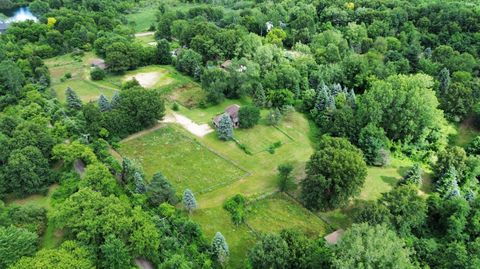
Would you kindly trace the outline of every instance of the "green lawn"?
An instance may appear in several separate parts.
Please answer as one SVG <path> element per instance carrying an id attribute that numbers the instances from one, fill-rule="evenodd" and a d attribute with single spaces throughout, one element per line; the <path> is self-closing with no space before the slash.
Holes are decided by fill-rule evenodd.
<path id="1" fill-rule="evenodd" d="M 51 86 L 55 92 L 57 97 L 61 102 L 65 102 L 66 98 L 65 96 L 65 92 L 68 87 L 72 88 L 80 98 L 84 102 L 94 101 L 98 99 L 101 94 L 109 98 L 110 98 L 114 95 L 115 91 L 114 89 L 110 88 L 103 87 L 90 81 L 73 79 L 74 80 L 68 80 L 64 82 Z"/>
<path id="2" fill-rule="evenodd" d="M 261 233 L 268 232 L 279 232 L 285 229 L 292 229 L 303 232 L 310 237 L 315 238 L 325 235 L 329 232 L 328 225 L 318 217 L 306 209 L 291 198 L 283 194 L 275 194 L 275 195 L 258 201 L 252 204 L 252 209 L 247 218 L 247 223 L 256 231 Z"/>
<path id="3" fill-rule="evenodd" d="M 158 5 L 152 4 L 145 7 L 139 9 L 137 12 L 127 15 L 127 19 L 132 23 L 134 24 L 134 28 L 135 32 L 143 32 L 148 31 L 151 25 L 155 25 L 156 23 L 156 14 L 158 10 Z"/>
<path id="4" fill-rule="evenodd" d="M 212 240 L 216 232 L 220 231 L 225 238 L 229 246 L 230 253 L 229 266 L 226 268 L 245 268 L 244 263 L 248 250 L 252 248 L 256 241 L 255 234 L 245 225 L 236 226 L 232 224 L 229 213 L 219 206 L 214 208 L 200 209 L 194 212 L 192 216 L 195 221 L 200 224 L 203 231 L 208 241 Z"/>
<path id="5" fill-rule="evenodd" d="M 246 176 L 247 172 L 243 170 L 229 160 L 213 152 L 195 140 L 185 131 L 174 125 L 169 125 L 134 139 L 126 141 L 121 143 L 120 153 L 124 156 L 137 160 L 142 164 L 147 176 L 150 177 L 157 172 L 162 172 L 176 188 L 178 192 L 182 192 L 185 188 L 189 188 L 196 193 L 202 193 L 219 187 Z"/>
<path id="6" fill-rule="evenodd" d="M 275 143 L 280 142 L 282 146 L 293 141 L 287 135 L 279 129 L 263 124 L 258 124 L 255 128 L 247 129 L 235 129 L 234 134 L 235 138 L 241 143 L 247 146 L 248 149 L 254 154 L 265 151 Z M 257 134 L 263 134 L 260 136 Z"/>
<path id="7" fill-rule="evenodd" d="M 469 118 L 457 126 L 454 126 L 456 133 L 451 136 L 451 144 L 453 144 L 457 146 L 464 147 L 470 143 L 475 137 L 480 135 L 480 130 L 479 130 L 475 127 L 474 120 L 473 118 Z"/>
<path id="8" fill-rule="evenodd" d="M 54 192 L 58 187 L 56 183 L 50 187 L 46 196 L 40 195 L 32 195 L 21 199 L 17 199 L 7 200 L 7 205 L 11 205 L 13 204 L 23 206 L 32 206 L 41 207 L 51 211 L 51 198 Z M 63 235 L 62 231 L 55 230 L 53 224 L 47 219 L 47 224 L 45 232 L 41 238 L 41 244 L 42 248 L 53 248 L 57 246 L 61 243 Z"/>

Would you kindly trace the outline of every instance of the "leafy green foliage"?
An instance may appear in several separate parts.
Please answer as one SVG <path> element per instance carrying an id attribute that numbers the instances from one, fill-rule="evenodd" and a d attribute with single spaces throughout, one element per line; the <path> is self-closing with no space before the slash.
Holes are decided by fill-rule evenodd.
<path id="1" fill-rule="evenodd" d="M 87 248 L 81 246 L 77 243 L 73 241 L 66 241 L 57 249 L 44 249 L 39 251 L 32 257 L 24 257 L 10 268 L 17 269 L 29 268 L 36 269 L 91 269 L 96 268 L 91 260 L 91 254 Z"/>
<path id="2" fill-rule="evenodd" d="M 240 194 L 238 194 L 226 200 L 223 205 L 223 208 L 229 212 L 233 223 L 238 226 L 246 221 L 246 216 L 248 212 L 247 203 L 248 203 L 247 198 Z"/>
<path id="3" fill-rule="evenodd" d="M 126 269 L 130 268 L 131 257 L 128 252 L 127 248 L 123 242 L 117 238 L 113 236 L 108 236 L 104 244 L 100 247 L 101 251 L 103 257 L 102 262 L 104 268 L 119 269 Z"/>
<path id="4" fill-rule="evenodd" d="M 418 187 L 422 185 L 423 181 L 422 176 L 423 171 L 418 163 L 415 163 L 407 172 L 405 176 L 403 178 L 400 183 L 403 184 L 411 184 Z"/>
<path id="5" fill-rule="evenodd" d="M 346 231 L 339 243 L 335 247 L 335 255 L 333 259 L 333 264 L 335 268 L 356 268 L 364 266 L 374 268 L 414 268 L 409 258 L 410 250 L 406 247 L 405 242 L 385 226 L 371 226 L 365 224 L 354 224 L 350 229 Z"/>
<path id="6" fill-rule="evenodd" d="M 106 72 L 103 69 L 96 67 L 95 68 L 94 67 L 90 73 L 91 79 L 95 81 L 103 80 L 106 76 Z"/>
<path id="7" fill-rule="evenodd" d="M 30 232 L 25 229 L 21 228 L 17 228 L 12 226 L 8 227 L 0 227 L 0 266 L 3 268 L 7 268 L 12 265 L 17 261 L 23 256 L 30 256 L 34 254 L 36 250 L 37 246 L 36 245 L 38 237 L 35 233 Z"/>
<path id="8" fill-rule="evenodd" d="M 293 165 L 289 164 L 282 164 L 277 167 L 278 173 L 278 178 L 279 178 L 278 182 L 279 190 L 283 192 L 292 190 L 296 188 L 296 184 L 295 183 L 294 178 L 291 174 L 293 170 Z"/>
<path id="9" fill-rule="evenodd" d="M 359 135 L 358 144 L 359 148 L 363 151 L 365 158 L 366 162 L 371 165 L 382 166 L 386 164 L 386 160 L 382 155 L 382 150 L 388 150 L 388 139 L 385 134 L 382 128 L 377 127 L 372 124 L 368 124 L 366 127 L 362 128 Z"/>
<path id="10" fill-rule="evenodd" d="M 365 181 L 367 170 L 361 151 L 354 146 L 344 138 L 336 138 L 325 136 L 320 141 L 318 148 L 320 149 L 312 155 L 306 167 L 306 172 L 307 176 L 302 183 L 302 198 L 307 207 L 315 209 L 326 209 L 337 208 L 347 203 L 350 197 L 359 194 L 360 189 Z"/>
<path id="11" fill-rule="evenodd" d="M 288 246 L 284 239 L 278 235 L 274 234 L 268 234 L 263 236 L 259 242 L 249 251 L 248 258 L 250 265 L 254 268 L 264 269 L 271 268 L 282 268 L 286 267 L 288 258 L 290 255 L 289 251 Z"/>
<path id="12" fill-rule="evenodd" d="M 239 120 L 239 126 L 242 128 L 251 128 L 257 124 L 260 119 L 260 109 L 255 106 L 242 106 L 239 110 L 238 114 Z"/>
<path id="13" fill-rule="evenodd" d="M 156 62 L 163 65 L 170 64 L 172 63 L 172 58 L 170 50 L 170 46 L 169 42 L 165 39 L 162 39 L 157 41 Z"/>

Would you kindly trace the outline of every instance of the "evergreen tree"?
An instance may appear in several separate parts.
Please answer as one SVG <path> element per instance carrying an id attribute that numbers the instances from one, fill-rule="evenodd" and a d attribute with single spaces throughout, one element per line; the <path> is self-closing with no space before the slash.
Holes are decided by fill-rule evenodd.
<path id="1" fill-rule="evenodd" d="M 178 201 L 175 190 L 168 180 L 160 173 L 158 172 L 154 174 L 154 175 L 151 181 L 148 185 L 147 190 L 147 194 L 149 202 L 152 206 L 157 206 L 165 202 L 167 202 L 173 205 L 177 203 Z"/>
<path id="2" fill-rule="evenodd" d="M 138 193 L 142 194 L 146 192 L 146 188 L 143 177 L 137 170 L 134 174 L 134 180 L 135 188 L 135 192 Z"/>
<path id="3" fill-rule="evenodd" d="M 183 198 L 184 206 L 188 211 L 190 215 L 197 207 L 197 203 L 193 193 L 190 189 L 186 189 L 184 192 Z"/>
<path id="4" fill-rule="evenodd" d="M 270 125 L 277 125 L 281 120 L 282 115 L 279 109 L 278 108 L 274 108 L 270 110 L 267 116 L 267 123 Z"/>
<path id="5" fill-rule="evenodd" d="M 353 108 L 357 107 L 356 106 L 356 97 L 355 93 L 353 89 L 351 89 L 348 91 L 347 100 L 348 104 Z"/>
<path id="6" fill-rule="evenodd" d="M 115 92 L 111 100 L 110 104 L 110 108 L 113 109 L 118 108 L 120 104 L 120 96 L 118 92 Z"/>
<path id="7" fill-rule="evenodd" d="M 219 120 L 219 125 L 217 130 L 218 136 L 221 140 L 226 140 L 224 141 L 231 140 L 233 137 L 233 123 L 229 115 L 225 113 L 225 114 L 222 115 L 220 121 Z"/>
<path id="8" fill-rule="evenodd" d="M 443 68 L 440 72 L 439 77 L 439 89 L 441 94 L 445 94 L 448 90 L 450 85 L 450 73 L 448 69 L 447 68 Z"/>
<path id="9" fill-rule="evenodd" d="M 316 102 L 315 104 L 315 108 L 318 112 L 322 112 L 326 110 L 327 106 L 327 100 L 329 99 L 330 93 L 329 95 L 329 90 L 327 86 L 323 84 L 323 85 L 317 94 Z"/>
<path id="10" fill-rule="evenodd" d="M 442 197 L 446 198 L 457 195 L 459 190 L 458 187 L 458 174 L 456 169 L 452 165 L 447 171 L 435 184 L 435 189 L 440 195 Z"/>
<path id="11" fill-rule="evenodd" d="M 412 184 L 416 186 L 420 186 L 422 183 L 422 170 L 419 164 L 417 163 L 415 163 L 412 168 L 407 171 L 407 173 L 403 178 L 400 183 L 403 184 Z"/>
<path id="12" fill-rule="evenodd" d="M 261 108 L 266 106 L 267 101 L 266 94 L 261 84 L 258 84 L 256 89 L 255 89 L 253 97 L 253 101 L 256 106 Z"/>
<path id="13" fill-rule="evenodd" d="M 65 93 L 66 97 L 67 107 L 73 110 L 78 110 L 82 108 L 82 102 L 81 100 L 76 93 L 72 88 L 68 87 Z"/>
<path id="14" fill-rule="evenodd" d="M 214 255 L 218 262 L 223 266 L 228 260 L 229 254 L 230 256 L 228 245 L 223 235 L 219 232 L 217 232 L 214 237 L 213 241 L 212 242 L 212 247 Z"/>
<path id="15" fill-rule="evenodd" d="M 103 112 L 107 111 L 111 109 L 111 105 L 107 98 L 102 94 L 101 94 L 98 100 L 98 105 L 101 112 Z"/>
<path id="16" fill-rule="evenodd" d="M 328 111 L 328 112 L 332 112 L 336 110 L 336 106 L 335 99 L 333 95 L 329 95 L 327 99 L 326 107 Z"/>

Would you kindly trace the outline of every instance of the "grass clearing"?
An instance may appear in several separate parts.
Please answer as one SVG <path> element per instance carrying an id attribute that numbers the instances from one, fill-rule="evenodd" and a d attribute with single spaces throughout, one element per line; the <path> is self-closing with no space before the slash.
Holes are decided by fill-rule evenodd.
<path id="1" fill-rule="evenodd" d="M 192 138 L 184 131 L 179 127 L 172 125 L 168 125 L 164 127 L 134 139 L 122 143 L 119 151 L 124 156 L 137 160 L 142 164 L 147 176 L 150 177 L 157 172 L 162 172 L 176 188 L 178 192 L 182 192 L 185 188 L 189 188 L 196 193 L 206 192 L 239 179 L 248 173 L 230 161 L 213 152 Z"/>
<path id="2" fill-rule="evenodd" d="M 158 4 L 150 3 L 152 4 L 147 5 L 144 7 L 140 8 L 137 12 L 127 15 L 127 17 L 128 21 L 132 23 L 134 28 L 135 32 L 141 32 L 148 31 L 150 27 L 151 26 L 156 24 L 156 15 L 158 11 Z"/>
<path id="3" fill-rule="evenodd" d="M 282 146 L 293 141 L 288 136 L 278 129 L 274 127 L 263 124 L 258 124 L 255 128 L 245 129 L 235 129 L 234 133 L 237 140 L 241 143 L 247 146 L 247 147 L 254 154 L 265 151 L 275 143 L 280 142 Z M 260 132 L 261 136 L 258 135 Z"/>
<path id="4" fill-rule="evenodd" d="M 261 233 L 272 232 L 279 232 L 285 229 L 290 229 L 299 230 L 303 232 L 308 236 L 312 238 L 317 238 L 326 234 L 329 232 L 328 225 L 322 220 L 299 204 L 291 198 L 281 193 L 279 193 L 255 202 L 251 205 L 252 209 L 247 218 L 247 223 L 256 231 Z"/>
<path id="5" fill-rule="evenodd" d="M 17 199 L 7 200 L 7 205 L 32 206 L 40 207 L 44 208 L 48 211 L 51 210 L 51 198 L 56 189 L 59 187 L 57 183 L 49 187 L 48 192 L 46 196 L 37 194 L 26 197 L 21 199 Z M 63 238 L 63 232 L 59 230 L 55 230 L 53 224 L 47 219 L 47 225 L 44 233 L 41 238 L 41 244 L 42 248 L 54 248 L 58 246 L 61 242 Z"/>
<path id="6" fill-rule="evenodd" d="M 109 98 L 110 98 L 114 95 L 115 91 L 114 89 L 99 86 L 89 81 L 81 80 L 69 80 L 52 86 L 52 88 L 56 94 L 57 98 L 62 102 L 65 102 L 66 100 L 65 92 L 68 87 L 72 88 L 77 94 L 83 102 L 94 101 L 98 99 L 101 94 Z"/>
<path id="7" fill-rule="evenodd" d="M 229 246 L 230 253 L 229 266 L 226 268 L 245 268 L 244 262 L 248 250 L 252 248 L 256 241 L 255 235 L 246 225 L 235 226 L 231 221 L 229 213 L 220 207 L 215 208 L 201 209 L 194 212 L 192 216 L 195 221 L 199 223 L 208 241 L 212 240 L 216 232 L 220 231 L 225 238 Z"/>
<path id="8" fill-rule="evenodd" d="M 475 137 L 480 135 L 480 130 L 475 127 L 474 117 L 470 117 L 460 124 L 458 126 L 454 127 L 456 131 L 456 134 L 453 134 L 450 138 L 451 145 L 452 144 L 457 146 L 464 147 L 468 145 Z"/>
<path id="9" fill-rule="evenodd" d="M 197 83 L 191 82 L 193 83 L 188 83 L 180 87 L 173 92 L 167 97 L 170 102 L 175 102 L 183 106 L 188 109 L 192 109 L 198 107 L 200 100 L 205 100 L 205 93 Z"/>

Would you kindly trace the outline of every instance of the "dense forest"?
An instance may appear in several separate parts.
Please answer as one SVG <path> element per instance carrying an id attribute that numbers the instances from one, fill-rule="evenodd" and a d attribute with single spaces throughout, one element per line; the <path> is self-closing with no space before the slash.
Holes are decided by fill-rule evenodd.
<path id="1" fill-rule="evenodd" d="M 128 269 L 141 259 L 158 268 L 480 268 L 480 135 L 463 145 L 453 142 L 452 130 L 466 124 L 474 131 L 480 128 L 480 2 L 449 0 L 301 0 L 249 1 L 213 0 L 198 1 L 100 0 L 0 0 L 0 11 L 26 6 L 40 21 L 14 22 L 0 37 L 0 216 L 0 269 L 95 268 Z M 219 231 L 210 239 L 192 216 L 199 206 L 191 189 L 179 189 L 160 171 L 149 175 L 138 161 L 125 157 L 119 159 L 112 153 L 126 137 L 154 126 L 171 110 L 178 110 L 176 102 L 171 106 L 164 94 L 148 89 L 135 79 L 124 82 L 110 99 L 102 95 L 95 101 L 83 101 L 77 88 L 66 87 L 64 103 L 52 89 L 51 72 L 45 63 L 47 59 L 68 55 L 79 59 L 89 52 L 104 60 L 106 69 L 94 67 L 89 75 L 95 81 L 152 65 L 169 65 L 202 87 L 202 97 L 196 106 L 206 109 L 230 100 L 250 100 L 251 104 L 240 109 L 240 128 L 249 129 L 260 123 L 260 110 L 272 127 L 293 111 L 302 113 L 315 131 L 311 139 L 313 153 L 303 166 L 301 176 L 293 176 L 291 165 L 278 163 L 278 191 L 287 192 L 312 213 L 350 208 L 352 221 L 337 244 L 328 244 L 323 237 L 311 237 L 298 230 L 260 233 L 240 262 L 229 261 L 231 242 Z M 396 186 L 376 200 L 360 201 L 355 199 L 365 184 L 368 167 L 388 167 L 393 157 L 407 159 L 413 163 Z M 154 32 L 155 46 L 145 45 L 136 38 L 136 30 L 128 16 L 137 12 L 141 5 L 154 7 L 155 13 L 148 30 Z M 246 197 L 239 195 L 226 200 L 224 207 L 235 225 L 241 225 L 248 218 Z M 8 201 L 47 194 L 51 185 L 56 185 L 49 207 L 11 205 Z M 217 131 L 219 140 L 234 141 L 233 123 L 229 117 L 221 117 Z M 61 241 L 56 247 L 43 247 L 42 240 L 50 229 L 62 231 Z M 426 173 L 431 191 L 422 190 Z M 249 155 L 253 154 L 242 144 L 238 144 Z M 279 145 L 268 148 L 273 153 Z"/>

